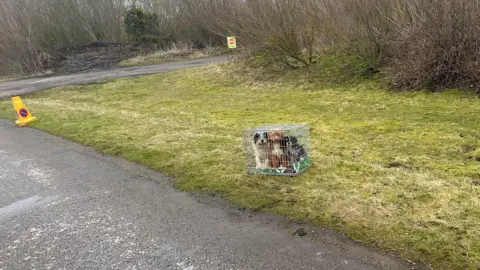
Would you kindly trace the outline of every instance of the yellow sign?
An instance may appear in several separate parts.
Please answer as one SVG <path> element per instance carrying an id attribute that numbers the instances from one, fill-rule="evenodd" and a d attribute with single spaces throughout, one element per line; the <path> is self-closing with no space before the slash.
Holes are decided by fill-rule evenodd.
<path id="1" fill-rule="evenodd" d="M 228 47 L 230 49 L 235 49 L 237 48 L 236 37 L 234 36 L 229 36 L 231 37 L 227 37 Z"/>
<path id="2" fill-rule="evenodd" d="M 21 99 L 20 97 L 16 96 L 17 97 L 12 97 L 12 100 L 14 108 L 16 113 L 17 119 L 16 124 L 21 127 L 25 126 L 30 123 L 37 120 L 37 118 L 32 116 Z"/>

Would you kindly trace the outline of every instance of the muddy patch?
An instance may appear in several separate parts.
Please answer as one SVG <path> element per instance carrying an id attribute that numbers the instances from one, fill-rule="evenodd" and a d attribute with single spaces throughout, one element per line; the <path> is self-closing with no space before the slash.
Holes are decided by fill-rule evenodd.
<path id="1" fill-rule="evenodd" d="M 93 44 L 72 48 L 63 48 L 50 53 L 42 53 L 41 58 L 44 69 L 59 74 L 65 74 L 89 71 L 107 70 L 119 67 L 119 63 L 123 60 L 131 58 L 136 56 L 153 52 L 153 48 L 146 47 L 135 44 L 102 43 L 98 42 Z"/>

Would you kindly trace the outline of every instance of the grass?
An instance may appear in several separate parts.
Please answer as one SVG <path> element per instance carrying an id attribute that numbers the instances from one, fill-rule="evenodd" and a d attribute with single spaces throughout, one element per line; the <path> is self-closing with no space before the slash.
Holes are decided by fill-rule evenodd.
<path id="1" fill-rule="evenodd" d="M 209 48 L 201 50 L 177 50 L 179 49 L 164 51 L 159 51 L 152 54 L 143 55 L 124 60 L 120 62 L 120 66 L 126 67 L 133 66 L 147 65 L 160 64 L 174 61 L 191 59 L 195 59 L 214 56 L 218 56 L 226 53 L 228 49 L 218 48 Z"/>
<path id="2" fill-rule="evenodd" d="M 235 204 L 285 215 L 292 219 L 308 221 L 338 230 L 379 249 L 390 251 L 416 261 L 428 263 L 437 269 L 478 269 L 480 265 L 480 166 L 478 159 L 480 144 L 480 100 L 472 95 L 453 90 L 440 93 L 415 92 L 401 93 L 385 90 L 377 82 L 365 79 L 349 81 L 337 73 L 355 69 L 338 64 L 326 57 L 316 68 L 324 72 L 313 69 L 286 71 L 279 69 L 264 73 L 256 68 L 211 66 L 85 86 L 63 87 L 25 97 L 26 104 L 39 119 L 33 126 L 97 148 L 108 154 L 118 155 L 146 165 L 176 177 L 176 186 L 182 190 L 221 194 Z M 308 123 L 312 129 L 311 138 L 314 166 L 305 174 L 295 178 L 252 176 L 245 173 L 241 136 L 243 129 L 265 123 L 280 123 L 285 122 Z M 0 117 L 13 118 L 10 101 L 2 101 L 0 105 Z M 311 71 L 321 76 L 308 76 Z"/>

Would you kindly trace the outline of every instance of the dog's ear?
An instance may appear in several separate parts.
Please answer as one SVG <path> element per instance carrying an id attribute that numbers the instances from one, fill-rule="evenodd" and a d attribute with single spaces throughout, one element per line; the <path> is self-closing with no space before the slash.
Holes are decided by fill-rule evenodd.
<path id="1" fill-rule="evenodd" d="M 256 142 L 258 141 L 260 137 L 260 132 L 259 134 L 258 132 L 254 134 L 254 139 L 253 137 L 254 143 L 258 143 Z"/>
<path id="2" fill-rule="evenodd" d="M 293 136 L 292 137 L 291 135 L 290 140 L 292 144 L 297 144 L 298 142 L 297 138 Z"/>
<path id="3" fill-rule="evenodd" d="M 282 143 L 283 141 L 285 145 L 293 145 L 295 142 L 291 139 L 294 137 L 290 136 L 284 136 L 282 139 Z"/>
<path id="4" fill-rule="evenodd" d="M 266 139 L 268 139 L 268 132 L 263 132 L 263 137 Z"/>

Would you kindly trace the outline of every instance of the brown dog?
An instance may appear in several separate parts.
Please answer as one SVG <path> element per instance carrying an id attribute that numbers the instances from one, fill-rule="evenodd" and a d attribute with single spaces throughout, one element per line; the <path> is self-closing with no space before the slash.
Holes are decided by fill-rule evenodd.
<path id="1" fill-rule="evenodd" d="M 285 156 L 283 151 L 281 147 L 281 140 L 282 140 L 284 136 L 284 132 L 282 131 L 270 131 L 269 133 L 268 131 L 269 151 L 269 156 L 268 154 L 271 168 L 287 167 L 287 157 Z"/>

